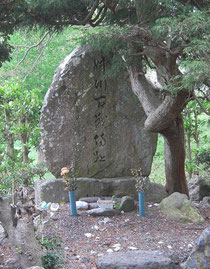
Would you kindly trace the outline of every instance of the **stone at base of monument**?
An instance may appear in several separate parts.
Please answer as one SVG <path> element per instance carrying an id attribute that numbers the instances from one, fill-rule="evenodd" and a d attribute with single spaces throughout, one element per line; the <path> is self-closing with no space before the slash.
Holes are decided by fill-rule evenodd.
<path id="1" fill-rule="evenodd" d="M 131 177 L 129 178 L 106 178 L 102 179 L 86 178 L 78 178 L 77 189 L 75 193 L 77 201 L 80 197 L 109 196 L 115 195 L 117 197 L 130 196 L 137 200 L 138 196 L 135 187 L 135 179 Z M 63 179 L 55 179 L 51 180 L 47 179 L 49 180 L 37 181 L 35 184 L 35 200 L 38 205 L 41 201 L 58 203 L 61 202 L 69 202 L 68 192 L 64 190 L 66 185 L 63 183 Z M 168 195 L 162 185 L 150 182 L 148 188 L 145 192 L 145 200 L 148 202 L 159 202 Z"/>
<path id="2" fill-rule="evenodd" d="M 97 264 L 97 268 L 100 269 L 120 269 L 124 268 L 129 269 L 133 268 L 144 269 L 171 269 L 175 268 L 175 264 L 173 263 L 171 259 L 163 255 L 161 252 L 157 251 L 129 251 L 131 252 L 121 253 L 112 253 L 98 259 Z"/>
<path id="3" fill-rule="evenodd" d="M 112 200 L 98 200 L 97 202 L 100 208 L 105 209 L 113 209 L 114 205 L 114 201 Z"/>
<path id="4" fill-rule="evenodd" d="M 122 213 L 119 210 L 113 209 L 95 208 L 97 209 L 94 209 L 86 211 L 86 214 L 92 216 L 96 217 L 99 216 L 112 216 L 119 215 Z"/>

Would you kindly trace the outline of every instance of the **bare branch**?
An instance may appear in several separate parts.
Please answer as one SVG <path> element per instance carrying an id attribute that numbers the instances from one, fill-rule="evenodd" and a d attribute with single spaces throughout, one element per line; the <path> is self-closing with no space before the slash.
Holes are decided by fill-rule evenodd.
<path id="1" fill-rule="evenodd" d="M 44 51 L 51 39 L 53 35 L 54 34 L 50 35 L 48 39 L 42 48 L 41 52 L 40 53 L 33 64 L 32 68 L 31 69 L 26 75 L 24 78 L 24 81 L 28 76 L 28 75 L 32 73 L 34 70 L 38 62 L 42 56 L 44 52 Z"/>
<path id="2" fill-rule="evenodd" d="M 19 65 L 24 61 L 27 55 L 31 49 L 39 46 L 44 40 L 49 33 L 49 32 L 50 31 L 46 32 L 42 38 L 35 44 L 29 47 L 25 53 L 23 57 L 19 62 L 15 68 L 15 71 Z"/>

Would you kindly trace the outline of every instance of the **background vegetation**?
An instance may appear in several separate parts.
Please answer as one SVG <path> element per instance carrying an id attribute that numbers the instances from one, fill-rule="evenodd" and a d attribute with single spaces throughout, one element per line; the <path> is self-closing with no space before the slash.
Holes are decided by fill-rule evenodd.
<path id="1" fill-rule="evenodd" d="M 3 134 L 9 130 L 14 139 L 14 147 L 15 151 L 14 156 L 8 156 L 7 141 L 4 135 L 0 136 L 0 156 L 1 166 L 0 170 L 1 176 L 0 187 L 0 191 L 5 191 L 22 182 L 26 178 L 31 178 L 35 179 L 44 177 L 54 177 L 48 172 L 46 175 L 42 168 L 37 167 L 37 154 L 36 149 L 39 143 L 39 131 L 38 126 L 41 106 L 45 95 L 52 81 L 53 74 L 63 58 L 71 52 L 75 47 L 81 43 L 81 39 L 95 30 L 89 28 L 71 27 L 60 33 L 49 34 L 40 30 L 32 31 L 23 30 L 15 32 L 11 37 L 11 43 L 14 48 L 11 62 L 5 62 L 0 69 L 0 84 L 1 94 L 0 98 L 1 112 L 0 117 L 4 123 L 0 125 L 0 132 Z M 186 153 L 187 151 L 186 168 L 190 177 L 195 173 L 206 174 L 209 170 L 209 154 L 209 134 L 208 130 L 210 123 L 195 102 L 191 102 L 184 111 L 186 138 Z M 159 135 L 158 145 L 153 164 L 150 179 L 155 182 L 165 184 L 164 161 L 164 145 L 163 138 Z M 20 108 L 17 112 L 17 106 L 21 107 L 28 102 L 32 103 L 28 93 L 36 92 L 36 104 L 33 111 L 22 111 L 22 114 L 26 114 L 33 115 L 33 124 L 31 120 L 31 127 L 28 125 L 19 125 L 15 118 L 20 118 Z M 10 122 L 10 126 L 6 126 L 3 110 L 8 109 L 8 113 L 13 120 Z M 26 141 L 21 141 L 20 136 L 21 132 L 25 133 L 30 130 L 30 138 Z M 13 87 L 12 92 L 16 86 L 19 87 L 19 94 L 15 97 L 9 94 L 9 88 Z M 23 145 L 29 151 L 28 159 L 25 163 L 23 156 Z M 39 41 L 44 37 L 44 41 L 39 44 Z M 34 183 L 28 180 L 29 185 Z M 10 183 L 13 178 L 13 184 Z"/>

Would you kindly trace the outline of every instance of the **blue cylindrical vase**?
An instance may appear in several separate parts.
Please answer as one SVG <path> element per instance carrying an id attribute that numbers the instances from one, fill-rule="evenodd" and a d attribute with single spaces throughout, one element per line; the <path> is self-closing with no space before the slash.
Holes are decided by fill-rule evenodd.
<path id="1" fill-rule="evenodd" d="M 77 216 L 76 202 L 75 199 L 75 192 L 73 191 L 69 191 L 69 196 L 70 206 L 70 210 L 71 216 Z"/>
<path id="2" fill-rule="evenodd" d="M 139 216 L 140 216 L 144 217 L 145 215 L 145 204 L 144 191 L 142 191 L 138 193 L 139 201 Z"/>

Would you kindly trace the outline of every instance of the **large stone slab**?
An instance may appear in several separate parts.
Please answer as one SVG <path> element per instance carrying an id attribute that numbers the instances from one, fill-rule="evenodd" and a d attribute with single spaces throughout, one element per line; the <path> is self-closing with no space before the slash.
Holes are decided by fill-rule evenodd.
<path id="1" fill-rule="evenodd" d="M 84 178 L 78 178 L 77 185 L 77 190 L 75 191 L 76 199 L 83 197 L 92 197 L 94 196 L 99 197 L 103 197 L 115 195 L 117 197 L 122 197 L 128 195 L 135 199 L 138 199 L 138 194 L 135 188 L 135 180 L 131 177 L 132 178 L 106 178 L 102 179 Z M 68 192 L 64 190 L 66 185 L 63 183 L 63 179 L 48 179 L 48 180 L 35 181 L 35 199 L 37 204 L 42 201 L 59 203 L 63 201 L 68 203 L 69 199 Z M 167 194 L 163 186 L 155 183 L 148 183 L 148 188 L 145 192 L 145 200 L 149 202 L 159 202 L 168 195 Z"/>
<path id="2" fill-rule="evenodd" d="M 98 259 L 97 264 L 97 268 L 100 269 L 153 269 L 171 269 L 175 268 L 175 266 L 171 259 L 162 254 L 161 252 L 157 251 L 129 251 L 131 252 L 121 253 L 112 253 Z"/>
<path id="3" fill-rule="evenodd" d="M 126 73 L 122 74 L 116 78 L 108 79 L 104 79 L 104 73 L 109 67 L 109 59 L 103 57 L 99 52 L 91 56 L 87 48 L 79 47 L 66 57 L 62 63 L 57 69 L 50 87 L 45 97 L 40 120 L 41 140 L 39 151 L 39 160 L 45 162 L 50 171 L 57 177 L 59 177 L 61 168 L 75 162 L 75 169 L 77 176 L 81 177 L 100 178 L 109 178 L 129 176 L 131 168 L 142 168 L 144 175 L 149 175 L 151 168 L 152 158 L 156 148 L 157 135 L 146 132 L 144 128 L 145 114 L 138 99 L 131 90 L 130 82 Z"/>

